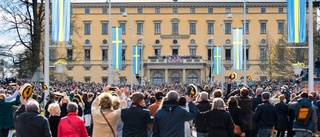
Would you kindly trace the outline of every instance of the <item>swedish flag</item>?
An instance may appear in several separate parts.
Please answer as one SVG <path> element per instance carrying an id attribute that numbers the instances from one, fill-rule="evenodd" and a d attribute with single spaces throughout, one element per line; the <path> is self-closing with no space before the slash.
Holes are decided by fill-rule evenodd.
<path id="1" fill-rule="evenodd" d="M 306 42 L 306 0 L 287 0 L 287 28 L 288 42 L 291 43 L 302 43 Z"/>
<path id="2" fill-rule="evenodd" d="M 53 0 L 52 3 L 52 41 L 55 42 L 64 42 L 62 41 L 69 42 L 70 40 L 70 14 L 71 1 L 69 0 Z"/>
<path id="3" fill-rule="evenodd" d="M 122 28 L 120 27 L 112 27 L 112 56 L 113 54 L 112 58 L 113 64 L 112 62 L 112 67 L 116 69 L 122 69 Z"/>
<path id="4" fill-rule="evenodd" d="M 233 34 L 232 32 L 233 38 L 233 54 L 234 52 L 233 61 L 233 66 L 235 70 L 242 70 L 243 66 L 243 44 L 242 46 L 243 37 L 242 39 L 243 29 L 241 28 L 233 28 Z"/>
<path id="5" fill-rule="evenodd" d="M 215 46 L 214 49 L 214 74 L 219 75 L 221 72 L 221 47 L 219 46 Z"/>
<path id="6" fill-rule="evenodd" d="M 141 58 L 141 47 L 136 45 L 137 46 L 133 46 L 133 74 L 140 74 Z"/>

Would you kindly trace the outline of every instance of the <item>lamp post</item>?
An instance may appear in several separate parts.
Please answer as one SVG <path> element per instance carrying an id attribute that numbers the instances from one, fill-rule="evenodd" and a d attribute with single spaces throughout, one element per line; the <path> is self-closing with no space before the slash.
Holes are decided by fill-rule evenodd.
<path id="1" fill-rule="evenodd" d="M 142 85 L 144 80 L 143 77 L 144 77 L 143 72 L 144 74 L 143 67 L 143 48 L 144 50 L 143 46 L 144 48 L 143 42 L 144 36 L 143 35 L 140 37 L 141 43 L 140 42 L 141 48 L 141 54 L 140 52 L 141 56 L 140 54 L 141 58 L 140 56 L 141 60 L 141 72 L 140 70 L 141 78 L 141 85 Z"/>
<path id="2" fill-rule="evenodd" d="M 308 81 L 308 92 L 310 93 L 314 91 L 314 70 L 313 57 L 314 59 L 313 52 L 313 2 L 312 0 L 308 0 L 308 13 L 309 17 L 308 26 L 309 26 L 308 31 L 308 63 Z"/>
<path id="3" fill-rule="evenodd" d="M 222 14 L 222 21 L 220 26 L 222 27 L 222 31 L 221 33 L 222 37 L 221 41 L 222 39 L 221 46 L 222 46 L 221 49 L 221 78 L 222 76 L 221 85 L 221 89 L 223 93 L 224 91 L 224 67 L 223 65 L 224 61 L 222 57 L 224 53 L 223 54 L 224 49 L 223 51 L 224 39 L 224 34 L 225 26 L 223 25 L 223 21 L 224 17 Z M 228 14 L 227 17 L 228 18 L 232 18 L 232 14 Z"/>
<path id="4" fill-rule="evenodd" d="M 49 13 L 51 13 L 47 11 L 51 11 L 50 10 L 49 6 L 50 0 L 46 0 L 45 3 L 45 32 L 44 45 L 45 43 L 44 48 L 44 84 L 48 86 L 50 86 L 49 83 Z M 45 97 L 47 97 L 49 95 L 49 91 L 47 89 L 45 92 Z M 48 100 L 44 99 L 44 104 L 48 103 L 47 102 L 47 101 Z"/>
<path id="5" fill-rule="evenodd" d="M 244 69 L 243 67 L 244 71 L 244 83 L 248 83 L 246 81 L 247 76 L 246 71 L 247 73 L 247 60 L 246 51 L 247 53 L 246 48 L 247 50 L 246 41 L 246 4 L 247 0 L 244 0 L 244 5 L 243 12 L 244 16 L 243 27 L 244 32 L 243 35 L 243 43 L 244 43 L 243 45 L 244 49 L 243 47 L 244 51 L 244 56 L 243 60 L 244 58 L 243 64 L 244 62 Z"/>
<path id="6" fill-rule="evenodd" d="M 211 69 L 210 67 L 211 74 L 210 81 L 211 85 L 213 85 L 212 81 L 213 82 L 212 78 L 213 74 L 213 69 L 214 65 L 213 67 L 214 60 L 213 62 L 214 57 L 213 59 L 214 54 L 213 56 L 214 52 L 213 54 L 213 45 L 214 37 L 212 37 L 210 38 L 211 42 L 210 45 L 211 43 Z"/>
<path id="7" fill-rule="evenodd" d="M 109 7 L 108 18 L 109 18 L 108 21 L 109 19 L 108 28 L 108 40 L 109 38 L 108 42 L 109 40 L 108 45 L 108 60 L 109 58 L 108 63 L 108 85 L 111 85 L 113 83 L 112 68 L 112 64 L 111 66 L 112 60 L 112 54 L 111 56 L 112 52 L 112 26 L 111 21 L 112 23 L 111 18 L 111 0 L 108 0 Z"/>

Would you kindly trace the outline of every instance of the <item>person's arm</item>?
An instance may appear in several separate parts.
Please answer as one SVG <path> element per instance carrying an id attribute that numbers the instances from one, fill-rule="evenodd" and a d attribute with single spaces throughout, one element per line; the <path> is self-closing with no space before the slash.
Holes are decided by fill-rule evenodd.
<path id="1" fill-rule="evenodd" d="M 200 92 L 205 90 L 199 85 L 196 86 L 200 89 Z"/>
<path id="2" fill-rule="evenodd" d="M 229 97 L 234 96 L 238 94 L 240 94 L 240 90 L 236 90 L 232 92 L 227 96 Z"/>
<path id="3" fill-rule="evenodd" d="M 184 112 L 185 110 L 184 114 L 185 112 L 184 117 L 184 121 L 189 121 L 195 118 L 196 118 L 197 114 L 196 108 L 194 104 L 195 103 L 190 102 L 188 103 L 189 111 L 188 113 L 185 109 Z"/>
<path id="4" fill-rule="evenodd" d="M 10 102 L 6 102 L 9 103 L 12 107 L 14 105 L 18 105 L 20 102 L 20 97 L 21 96 L 17 95 L 15 100 Z"/>
<path id="5" fill-rule="evenodd" d="M 86 130 L 85 124 L 83 120 L 82 119 L 80 125 L 81 125 L 80 129 L 81 128 L 80 130 L 81 134 L 81 137 L 88 137 L 87 128 Z"/>
<path id="6" fill-rule="evenodd" d="M 49 123 L 47 119 L 45 119 L 43 123 L 43 128 L 44 132 L 43 130 L 44 136 L 45 137 L 52 137 L 52 134 L 50 128 Z"/>
<path id="7" fill-rule="evenodd" d="M 19 92 L 19 90 L 16 90 L 13 95 L 9 96 L 5 98 L 5 101 L 11 101 L 15 98 L 16 98 Z"/>
<path id="8" fill-rule="evenodd" d="M 297 99 L 300 97 L 296 97 L 292 99 L 288 104 L 289 108 L 294 109 L 296 108 L 294 107 L 298 104 Z"/>

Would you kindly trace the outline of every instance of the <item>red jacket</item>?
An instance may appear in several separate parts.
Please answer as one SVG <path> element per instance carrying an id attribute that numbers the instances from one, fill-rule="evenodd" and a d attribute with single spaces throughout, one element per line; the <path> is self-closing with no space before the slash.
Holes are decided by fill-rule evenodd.
<path id="1" fill-rule="evenodd" d="M 78 135 L 79 133 L 80 135 L 80 137 L 88 137 L 88 136 L 83 119 L 80 117 L 74 112 L 69 112 L 67 116 L 62 118 L 61 118 L 60 122 L 58 126 L 58 137 L 78 137 Z M 70 125 L 72 124 L 74 127 L 74 128 Z M 68 121 L 69 119 L 70 123 Z M 78 134 L 76 133 L 78 132 Z"/>

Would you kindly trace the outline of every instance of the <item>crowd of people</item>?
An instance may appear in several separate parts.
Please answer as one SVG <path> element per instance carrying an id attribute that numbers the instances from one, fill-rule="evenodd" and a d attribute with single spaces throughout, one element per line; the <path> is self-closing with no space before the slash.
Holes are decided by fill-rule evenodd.
<path id="1" fill-rule="evenodd" d="M 221 90 L 219 84 L 210 85 L 206 83 L 192 85 L 196 90 L 196 95 L 190 94 L 188 90 L 189 84 L 167 84 L 155 85 L 149 84 L 143 85 L 135 85 L 131 90 L 125 85 L 110 85 L 94 82 L 54 81 L 50 82 L 48 98 L 44 95 L 44 91 L 39 83 L 32 83 L 33 88 L 33 95 L 28 99 L 21 96 L 21 86 L 25 83 L 31 83 L 28 79 L 18 79 L 14 80 L 1 80 L 0 95 L 0 137 L 10 137 L 14 136 L 29 137 L 108 137 L 189 137 L 195 136 L 200 137 L 270 137 L 274 135 L 278 137 L 311 137 L 317 134 L 320 123 L 319 117 L 320 97 L 316 92 L 309 93 L 299 90 L 292 80 L 285 81 L 257 82 L 251 86 L 244 84 L 236 85 L 234 81 L 230 80 L 225 83 L 226 89 Z"/>

